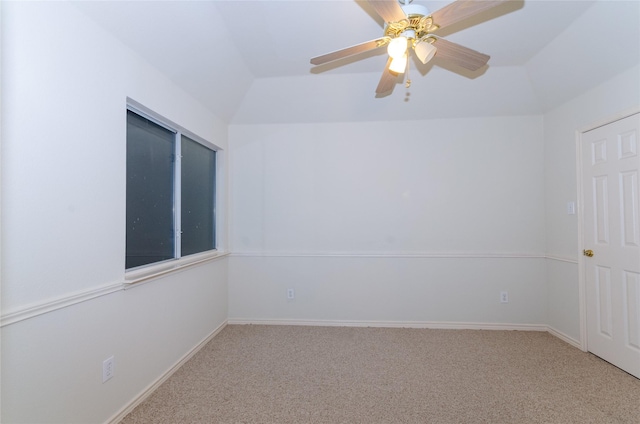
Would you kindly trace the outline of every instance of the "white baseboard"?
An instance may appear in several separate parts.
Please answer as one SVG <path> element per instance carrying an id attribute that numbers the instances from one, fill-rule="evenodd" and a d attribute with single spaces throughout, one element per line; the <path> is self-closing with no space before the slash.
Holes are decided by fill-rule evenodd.
<path id="1" fill-rule="evenodd" d="M 465 259 L 474 258 L 497 259 L 542 259 L 546 257 L 544 253 L 536 252 L 501 252 L 491 251 L 487 252 L 471 251 L 460 251 L 450 252 L 442 251 L 420 252 L 380 252 L 374 253 L 368 252 L 334 252 L 330 251 L 302 253 L 298 252 L 253 251 L 247 251 L 245 252 L 234 252 L 230 253 L 230 257 L 275 258 L 371 258 L 375 259 L 408 258 L 436 259 L 446 258 Z"/>
<path id="2" fill-rule="evenodd" d="M 211 333 L 207 336 L 182 357 L 162 375 L 147 387 L 140 393 L 127 405 L 106 422 L 109 424 L 117 424 L 136 407 L 149 397 L 152 393 L 183 365 L 190 359 L 211 340 L 225 328 L 227 324 L 227 321 L 225 321 Z"/>
<path id="3" fill-rule="evenodd" d="M 541 324 L 517 324 L 495 323 L 459 322 L 434 322 L 412 321 L 362 321 L 340 320 L 300 320 L 278 319 L 265 320 L 263 319 L 228 319 L 228 325 L 245 325 L 249 324 L 258 325 L 284 325 L 307 326 L 357 327 L 401 328 L 447 329 L 463 329 L 486 330 L 506 330 L 529 331 L 548 331 L 548 326 Z"/>
<path id="4" fill-rule="evenodd" d="M 547 331 L 552 335 L 579 349 L 585 351 L 586 351 L 582 346 L 581 342 L 573 338 L 554 328 L 550 326 L 547 326 Z"/>
<path id="5" fill-rule="evenodd" d="M 544 324 L 520 324 L 498 323 L 456 322 L 432 322 L 410 321 L 366 321 L 332 320 L 303 320 L 273 319 L 269 320 L 263 319 L 228 319 L 228 325 L 283 325 L 306 326 L 354 327 L 402 328 L 445 329 L 495 330 L 530 331 L 534 331 L 547 332 L 569 344 L 579 349 L 584 350 L 580 341 L 577 340 L 554 328 Z"/>

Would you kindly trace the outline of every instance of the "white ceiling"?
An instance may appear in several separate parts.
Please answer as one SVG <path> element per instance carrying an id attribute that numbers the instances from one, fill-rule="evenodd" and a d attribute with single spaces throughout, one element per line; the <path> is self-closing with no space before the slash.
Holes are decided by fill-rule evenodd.
<path id="1" fill-rule="evenodd" d="M 540 113 L 631 67 L 640 63 L 640 1 L 591 1 L 513 0 L 438 33 L 449 40 L 490 55 L 489 67 L 474 74 L 435 59 L 426 66 L 413 62 L 411 72 L 412 86 L 407 89 L 399 82 L 391 95 L 376 99 L 374 91 L 386 60 L 382 49 L 319 67 L 310 66 L 309 58 L 382 36 L 383 22 L 364 1 L 346 0 L 217 0 L 210 1 L 89 1 L 76 3 L 80 9 L 225 120 L 234 123 L 304 122 L 419 119 L 426 118 Z M 434 12 L 452 1 L 414 0 Z"/>

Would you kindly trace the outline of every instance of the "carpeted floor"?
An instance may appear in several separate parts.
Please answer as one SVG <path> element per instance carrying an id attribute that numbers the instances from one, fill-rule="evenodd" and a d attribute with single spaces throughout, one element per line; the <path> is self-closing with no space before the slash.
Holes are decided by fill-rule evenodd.
<path id="1" fill-rule="evenodd" d="M 121 422 L 126 423 L 494 423 L 640 423 L 640 381 L 597 357 L 583 352 L 548 334 L 539 332 L 280 326 L 241 326 L 229 325 Z"/>

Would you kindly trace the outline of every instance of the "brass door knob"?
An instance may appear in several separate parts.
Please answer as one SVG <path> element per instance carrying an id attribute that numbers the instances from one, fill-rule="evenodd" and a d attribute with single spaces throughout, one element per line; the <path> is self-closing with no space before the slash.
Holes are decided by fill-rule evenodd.
<path id="1" fill-rule="evenodd" d="M 583 255 L 584 255 L 588 257 L 593 257 L 594 255 L 594 254 L 593 250 L 583 250 Z"/>

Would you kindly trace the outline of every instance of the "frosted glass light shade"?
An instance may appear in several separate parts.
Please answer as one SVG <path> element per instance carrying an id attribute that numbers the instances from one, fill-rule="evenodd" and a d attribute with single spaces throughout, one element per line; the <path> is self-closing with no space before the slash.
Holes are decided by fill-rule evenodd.
<path id="1" fill-rule="evenodd" d="M 393 58 L 393 59 L 390 64 L 389 69 L 391 71 L 399 74 L 404 73 L 407 65 L 407 55 L 405 55 L 400 58 Z"/>
<path id="2" fill-rule="evenodd" d="M 432 44 L 428 42 L 419 42 L 413 47 L 419 60 L 424 64 L 433 58 L 437 51 L 436 47 Z"/>
<path id="3" fill-rule="evenodd" d="M 388 46 L 387 50 L 390 57 L 394 59 L 398 59 L 402 57 L 406 54 L 408 45 L 408 38 L 401 36 L 396 38 L 392 39 Z"/>

